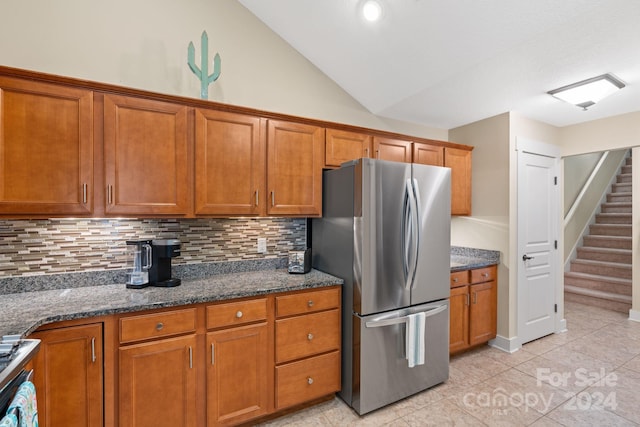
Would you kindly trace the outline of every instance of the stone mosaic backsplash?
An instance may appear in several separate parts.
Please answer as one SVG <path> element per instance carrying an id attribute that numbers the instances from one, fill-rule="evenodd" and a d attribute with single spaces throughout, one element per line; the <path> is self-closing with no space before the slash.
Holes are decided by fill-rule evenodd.
<path id="1" fill-rule="evenodd" d="M 183 265 L 216 262 L 282 258 L 287 257 L 289 249 L 306 246 L 306 220 L 285 218 L 234 219 L 75 219 L 19 220 L 0 220 L 0 278 L 50 274 L 123 269 L 127 267 L 126 240 L 178 238 L 182 243 L 181 256 L 173 260 L 173 265 Z M 257 253 L 257 237 L 267 238 L 267 253 Z"/>

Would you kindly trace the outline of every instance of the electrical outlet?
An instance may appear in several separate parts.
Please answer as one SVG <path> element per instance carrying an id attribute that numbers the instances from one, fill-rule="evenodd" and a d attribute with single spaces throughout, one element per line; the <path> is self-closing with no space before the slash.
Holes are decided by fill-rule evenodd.
<path id="1" fill-rule="evenodd" d="M 258 238 L 257 241 L 257 252 L 260 253 L 266 253 L 267 251 L 267 243 L 266 238 Z"/>

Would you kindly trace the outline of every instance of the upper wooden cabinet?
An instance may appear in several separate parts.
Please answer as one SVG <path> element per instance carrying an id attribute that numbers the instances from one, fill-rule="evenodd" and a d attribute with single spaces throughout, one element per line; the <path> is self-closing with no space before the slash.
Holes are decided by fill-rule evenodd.
<path id="1" fill-rule="evenodd" d="M 451 204 L 451 215 L 471 215 L 471 166 L 471 151 L 447 147 L 444 151 L 444 166 L 451 168 L 451 187 L 452 191 Z"/>
<path id="2" fill-rule="evenodd" d="M 106 194 L 105 213 L 112 215 L 148 214 L 153 215 L 187 215 L 190 210 L 190 196 L 191 192 L 189 176 L 187 106 L 177 104 L 124 96 L 104 95 L 104 158 Z"/>
<path id="3" fill-rule="evenodd" d="M 343 163 L 351 160 L 370 156 L 372 145 L 373 137 L 367 134 L 330 129 L 326 129 L 325 144 L 325 167 L 338 167 Z"/>
<path id="4" fill-rule="evenodd" d="M 266 159 L 266 145 L 261 130 L 262 119 L 253 116 L 222 112 L 214 110 L 196 109 L 195 116 L 195 215 L 264 215 L 266 211 L 265 169 Z"/>
<path id="5" fill-rule="evenodd" d="M 412 142 L 404 140 L 378 137 L 377 136 L 373 138 L 374 159 L 411 163 L 412 161 Z"/>
<path id="6" fill-rule="evenodd" d="M 93 143 L 92 112 L 93 104 L 91 91 L 12 78 L 0 77 L 0 214 L 87 215 L 93 212 Z"/>
<path id="7" fill-rule="evenodd" d="M 268 124 L 267 145 L 267 181 L 268 201 L 267 214 L 272 215 L 294 215 L 321 216 L 323 151 L 325 133 L 323 128 L 310 125 L 284 121 L 269 120 Z"/>
<path id="8" fill-rule="evenodd" d="M 425 143 L 413 142 L 413 162 L 420 164 L 438 166 L 444 166 L 444 147 L 440 146 L 430 145 Z"/>

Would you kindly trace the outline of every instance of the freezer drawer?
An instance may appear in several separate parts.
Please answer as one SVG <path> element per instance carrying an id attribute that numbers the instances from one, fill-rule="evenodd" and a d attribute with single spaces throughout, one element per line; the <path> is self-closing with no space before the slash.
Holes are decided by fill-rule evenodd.
<path id="1" fill-rule="evenodd" d="M 360 414 L 364 414 L 438 384 L 448 379 L 449 371 L 449 304 L 447 299 L 390 312 L 362 317 L 354 315 L 353 377 L 354 381 L 351 406 Z M 410 368 L 406 355 L 406 316 L 423 311 L 426 317 L 424 331 L 424 363 Z"/>

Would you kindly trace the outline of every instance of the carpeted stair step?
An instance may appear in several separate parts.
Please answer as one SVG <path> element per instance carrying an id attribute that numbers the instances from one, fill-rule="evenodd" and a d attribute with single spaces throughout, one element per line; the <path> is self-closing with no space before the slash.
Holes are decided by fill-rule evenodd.
<path id="1" fill-rule="evenodd" d="M 584 247 L 577 248 L 577 258 L 580 259 L 610 262 L 628 264 L 632 263 L 632 249 L 622 249 L 582 246 Z"/>
<path id="2" fill-rule="evenodd" d="M 619 183 L 631 183 L 632 181 L 632 174 L 630 173 L 624 173 L 617 175 L 616 181 Z"/>
<path id="3" fill-rule="evenodd" d="M 614 294 L 631 296 L 632 292 L 632 280 L 584 273 L 576 272 L 565 272 L 564 276 L 565 289 L 567 285 L 576 288 L 580 288 L 587 289 Z"/>
<path id="4" fill-rule="evenodd" d="M 631 236 L 615 236 L 593 235 L 589 235 L 584 237 L 583 242 L 584 246 L 606 248 L 632 249 L 632 240 Z"/>
<path id="5" fill-rule="evenodd" d="M 612 184 L 612 192 L 615 193 L 631 193 L 632 191 L 632 184 L 633 183 L 630 182 L 626 183 L 616 183 Z"/>
<path id="6" fill-rule="evenodd" d="M 621 173 L 624 174 L 631 174 L 632 172 L 632 165 L 628 164 L 629 165 L 623 165 L 621 169 Z"/>
<path id="7" fill-rule="evenodd" d="M 633 226 L 625 224 L 591 224 L 590 227 L 590 235 L 613 236 L 626 236 L 631 237 L 632 227 Z"/>
<path id="8" fill-rule="evenodd" d="M 632 224 L 632 213 L 601 213 L 596 215 L 596 224 Z"/>
<path id="9" fill-rule="evenodd" d="M 606 197 L 607 202 L 631 202 L 632 200 L 632 194 L 631 192 L 628 192 L 624 193 L 608 193 Z"/>
<path id="10" fill-rule="evenodd" d="M 632 213 L 632 202 L 615 202 L 613 203 L 602 203 L 601 208 L 602 213 Z"/>
<path id="11" fill-rule="evenodd" d="M 599 261 L 576 259 L 570 262 L 570 272 L 578 272 L 604 276 L 614 277 L 626 279 L 632 279 L 632 266 L 628 264 L 616 263 Z"/>
<path id="12" fill-rule="evenodd" d="M 631 307 L 631 296 L 626 299 L 622 299 L 617 295 L 605 293 L 587 294 L 583 293 L 578 289 L 575 293 L 570 286 L 568 290 L 566 286 L 564 291 L 565 302 L 574 302 L 628 314 Z"/>

